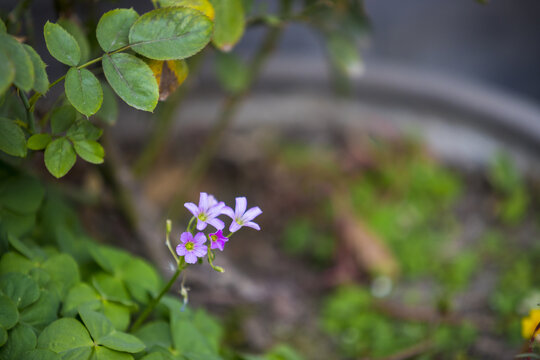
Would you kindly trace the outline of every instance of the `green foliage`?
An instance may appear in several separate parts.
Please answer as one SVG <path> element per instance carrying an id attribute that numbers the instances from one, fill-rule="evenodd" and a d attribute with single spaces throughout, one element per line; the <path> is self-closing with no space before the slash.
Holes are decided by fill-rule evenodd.
<path id="1" fill-rule="evenodd" d="M 24 133 L 20 127 L 13 121 L 6 118 L 0 117 L 0 149 L 6 153 L 15 156 L 22 157 L 26 157 L 26 139 Z"/>
<path id="2" fill-rule="evenodd" d="M 70 66 L 76 66 L 79 64 L 81 57 L 80 47 L 74 37 L 61 26 L 55 23 L 47 22 L 44 27 L 44 35 L 47 48 L 52 56 L 59 61 Z"/>
<path id="3" fill-rule="evenodd" d="M 182 59 L 193 55 L 201 50 L 210 40 L 213 28 L 213 24 L 211 20 L 200 12 L 196 10 L 184 7 L 170 7 L 154 10 L 143 15 L 135 21 L 129 32 L 129 40 L 133 50 L 138 53 L 151 59 L 160 60 L 169 60 Z"/>
<path id="4" fill-rule="evenodd" d="M 246 66 L 238 57 L 231 53 L 226 53 L 218 52 L 216 59 L 216 73 L 222 87 L 229 92 L 234 93 L 244 92 L 249 84 L 249 74 L 246 69 Z"/>
<path id="5" fill-rule="evenodd" d="M 88 60 L 90 56 L 90 45 L 87 36 L 84 31 L 79 24 L 75 21 L 69 18 L 61 18 L 58 20 L 58 24 L 69 33 L 76 41 L 79 47 L 80 51 L 80 63 Z"/>
<path id="6" fill-rule="evenodd" d="M 100 109 L 103 99 L 103 92 L 99 81 L 88 69 L 78 69 L 73 67 L 66 73 L 65 88 L 66 97 L 75 108 L 81 113 L 87 116 L 90 116 L 94 114 Z"/>
<path id="7" fill-rule="evenodd" d="M 426 359 L 454 359 L 456 349 L 465 349 L 474 341 L 475 335 L 474 328 L 467 324 L 456 326 L 440 325 L 433 329 L 426 323 L 397 320 L 381 312 L 375 305 L 377 300 L 372 297 L 367 290 L 360 287 L 353 286 L 342 288 L 328 298 L 322 310 L 322 324 L 325 331 L 336 339 L 344 356 L 349 357 L 381 357 L 388 356 L 432 338 L 435 346 L 431 352 L 434 356 L 424 355 Z"/>
<path id="8" fill-rule="evenodd" d="M 332 259 L 334 254 L 335 242 L 334 238 L 323 229 L 318 229 L 314 222 L 306 218 L 297 218 L 289 221 L 284 231 L 283 240 L 284 250 L 295 255 L 304 255 L 321 264 L 326 264 Z"/>
<path id="9" fill-rule="evenodd" d="M 0 49 L 8 58 L 15 69 L 15 76 L 13 81 L 16 86 L 25 91 L 30 91 L 34 84 L 34 67 L 31 59 L 27 52 L 21 44 L 11 36 L 7 34 L 0 34 Z"/>
<path id="10" fill-rule="evenodd" d="M 9 87 L 12 83 L 15 78 L 15 68 L 13 62 L 9 58 L 4 49 L 0 48 L 0 95 L 4 93 Z"/>
<path id="11" fill-rule="evenodd" d="M 23 44 L 24 49 L 29 56 L 33 66 L 34 74 L 34 80 L 33 89 L 38 92 L 44 94 L 48 91 L 49 83 L 48 76 L 45 70 L 46 66 L 37 52 L 30 46 L 26 44 Z M 0 94 L 3 92 L 0 88 Z"/>
<path id="12" fill-rule="evenodd" d="M 507 154 L 499 153 L 494 159 L 491 165 L 489 173 L 489 179 L 492 185 L 498 194 L 499 198 L 498 214 L 501 219 L 507 223 L 514 224 L 522 220 L 526 213 L 529 203 L 529 199 L 524 182 L 518 170 Z"/>
<path id="13" fill-rule="evenodd" d="M 52 138 L 50 134 L 44 133 L 42 134 L 35 134 L 28 138 L 27 143 L 27 148 L 31 150 L 41 150 L 45 149 L 48 144 L 52 141 Z"/>
<path id="14" fill-rule="evenodd" d="M 64 176 L 74 165 L 76 161 L 76 155 L 72 145 L 67 138 L 61 137 L 49 143 L 46 148 L 44 156 L 46 166 L 50 173 L 57 178 Z"/>
<path id="15" fill-rule="evenodd" d="M 138 19 L 139 16 L 136 11 L 131 8 L 129 9 L 114 9 L 104 14 L 99 21 L 96 30 L 96 37 L 101 47 L 104 51 L 109 52 L 119 49 L 129 44 L 129 31 L 134 22 Z"/>
<path id="16" fill-rule="evenodd" d="M 133 55 L 122 53 L 104 56 L 103 61 L 103 69 L 108 82 L 119 97 L 129 105 L 138 109 L 148 111 L 153 111 L 158 102 L 159 94 L 159 90 L 155 79 L 151 70 L 146 63 Z"/>
<path id="17" fill-rule="evenodd" d="M 212 42 L 216 47 L 225 52 L 229 51 L 233 48 L 243 35 L 245 28 L 245 16 L 242 0 L 210 0 L 215 10 L 215 27 Z"/>

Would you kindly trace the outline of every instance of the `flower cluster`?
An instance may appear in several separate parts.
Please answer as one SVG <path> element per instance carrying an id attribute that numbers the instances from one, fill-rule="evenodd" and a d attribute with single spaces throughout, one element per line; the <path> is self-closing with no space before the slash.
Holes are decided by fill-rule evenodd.
<path id="1" fill-rule="evenodd" d="M 204 192 L 200 192 L 200 197 L 199 204 L 189 203 L 183 205 L 192 213 L 193 217 L 189 223 L 187 231 L 181 234 L 180 243 L 176 248 L 176 252 L 179 256 L 183 257 L 186 263 L 192 264 L 196 263 L 198 259 L 208 255 L 208 259 L 213 268 L 217 270 L 212 263 L 214 256 L 212 250 L 218 250 L 223 251 L 225 244 L 234 233 L 244 226 L 260 230 L 260 226 L 252 221 L 263 212 L 259 207 L 253 207 L 247 210 L 247 201 L 245 197 L 237 197 L 235 209 L 226 206 L 224 202 L 217 201 L 215 197 Z M 224 235 L 223 230 L 226 224 L 219 218 L 222 214 L 231 218 L 232 221 L 229 227 L 229 234 Z M 206 236 L 202 231 L 206 229 L 208 225 L 215 228 L 215 232 L 210 232 Z M 196 219 L 196 229 L 200 232 L 194 233 L 192 227 Z M 210 241 L 205 245 L 207 239 Z"/>

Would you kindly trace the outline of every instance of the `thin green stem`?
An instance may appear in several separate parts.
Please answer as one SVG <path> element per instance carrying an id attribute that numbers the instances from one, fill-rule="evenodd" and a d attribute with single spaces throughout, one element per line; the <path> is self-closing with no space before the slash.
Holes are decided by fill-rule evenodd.
<path id="1" fill-rule="evenodd" d="M 178 277 L 185 268 L 185 264 L 179 264 L 175 272 L 160 293 L 157 297 L 153 299 L 150 303 L 134 322 L 130 329 L 130 332 L 134 332 L 139 329 L 142 324 L 154 309 L 161 299 L 170 289 Z"/>
<path id="2" fill-rule="evenodd" d="M 192 233 L 193 229 L 192 231 L 192 225 L 194 220 L 196 219 L 194 215 L 190 220 L 188 224 L 187 231 L 191 233 Z"/>
<path id="3" fill-rule="evenodd" d="M 36 132 L 35 120 L 34 115 L 29 104 L 29 101 L 26 95 L 23 91 L 18 90 L 18 93 L 21 100 L 22 101 L 26 111 L 27 119 L 30 133 L 33 134 Z"/>
<path id="4" fill-rule="evenodd" d="M 172 229 L 171 228 L 172 225 L 170 220 L 167 220 L 166 233 L 166 245 L 171 253 L 176 262 L 177 265 L 177 267 L 180 261 L 177 255 L 173 249 L 170 242 L 170 234 Z"/>

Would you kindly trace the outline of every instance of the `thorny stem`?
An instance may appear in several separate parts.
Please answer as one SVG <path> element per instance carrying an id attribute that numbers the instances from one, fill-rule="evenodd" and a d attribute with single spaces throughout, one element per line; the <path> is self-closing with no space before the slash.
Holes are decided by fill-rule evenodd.
<path id="1" fill-rule="evenodd" d="M 154 309 L 161 299 L 170 289 L 174 283 L 185 267 L 185 263 L 182 261 L 178 266 L 175 272 L 157 297 L 153 299 L 150 303 L 145 309 L 139 316 L 130 328 L 130 332 L 135 332 L 141 326 L 144 321 Z"/>
<path id="2" fill-rule="evenodd" d="M 245 90 L 228 96 L 224 101 L 220 115 L 217 121 L 189 172 L 186 181 L 178 193 L 176 193 L 169 209 L 169 214 L 173 217 L 177 215 L 182 207 L 185 197 L 200 180 L 206 172 L 218 148 L 220 141 L 226 130 L 232 122 L 238 108 L 242 101 L 246 96 L 250 87 L 258 76 L 263 66 L 275 47 L 283 31 L 283 26 L 270 28 L 265 38 L 250 64 L 248 71 L 249 76 L 248 85 Z"/>

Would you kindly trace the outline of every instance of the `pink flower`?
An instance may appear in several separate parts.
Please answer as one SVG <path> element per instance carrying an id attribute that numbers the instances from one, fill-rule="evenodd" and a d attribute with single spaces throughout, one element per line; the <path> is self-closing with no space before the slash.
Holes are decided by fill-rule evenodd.
<path id="1" fill-rule="evenodd" d="M 208 237 L 209 237 L 211 244 L 211 249 L 218 249 L 222 251 L 223 251 L 225 243 L 229 240 L 228 238 L 223 235 L 222 230 L 219 230 L 215 233 L 210 233 Z"/>
<path id="2" fill-rule="evenodd" d="M 180 238 L 181 242 L 176 248 L 176 253 L 180 256 L 184 256 L 186 263 L 193 264 L 197 262 L 197 258 L 204 257 L 207 253 L 207 247 L 203 244 L 206 242 L 206 238 L 204 234 L 200 232 L 194 236 L 188 232 L 182 233 Z"/>
<path id="3" fill-rule="evenodd" d="M 247 201 L 245 197 L 236 197 L 236 206 L 234 211 L 229 207 L 226 206 L 220 211 L 224 214 L 228 216 L 233 220 L 229 228 L 229 232 L 234 232 L 238 231 L 241 227 L 245 226 L 250 227 L 256 230 L 260 230 L 260 226 L 254 222 L 252 220 L 263 212 L 259 207 L 253 207 L 246 211 L 247 205 Z"/>
<path id="4" fill-rule="evenodd" d="M 219 219 L 217 217 L 222 214 L 222 210 L 226 205 L 222 202 L 218 202 L 215 197 L 204 192 L 200 192 L 200 198 L 199 205 L 190 202 L 183 205 L 197 218 L 197 229 L 200 231 L 204 230 L 208 224 L 214 226 L 218 231 L 224 228 L 225 224 Z"/>

